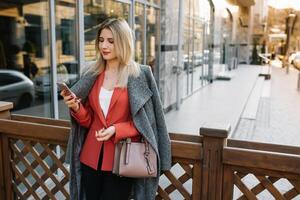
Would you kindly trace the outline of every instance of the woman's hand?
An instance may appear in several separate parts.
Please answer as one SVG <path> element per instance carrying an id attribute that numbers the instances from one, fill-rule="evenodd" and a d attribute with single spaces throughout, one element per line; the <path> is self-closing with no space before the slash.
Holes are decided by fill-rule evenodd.
<path id="1" fill-rule="evenodd" d="M 98 141 L 106 141 L 110 139 L 115 133 L 115 131 L 116 131 L 114 126 L 111 126 L 106 129 L 104 129 L 104 128 L 98 131 L 97 130 L 95 135 L 97 140 Z"/>
<path id="2" fill-rule="evenodd" d="M 80 100 L 79 102 L 79 100 L 74 93 L 70 94 L 71 95 L 66 95 L 66 93 L 64 89 L 60 94 L 63 98 L 64 99 L 64 103 L 71 109 L 75 112 L 77 112 L 78 111 L 80 106 L 79 105 Z"/>

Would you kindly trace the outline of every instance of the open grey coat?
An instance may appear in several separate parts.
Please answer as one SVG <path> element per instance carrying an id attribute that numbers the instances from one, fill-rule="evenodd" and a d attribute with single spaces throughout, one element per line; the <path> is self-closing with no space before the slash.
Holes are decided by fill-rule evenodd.
<path id="1" fill-rule="evenodd" d="M 133 121 L 137 129 L 152 146 L 158 155 L 158 176 L 155 178 L 143 178 L 135 179 L 134 186 L 134 200 L 154 200 L 158 186 L 160 172 L 171 168 L 171 152 L 170 141 L 165 122 L 163 110 L 160 99 L 158 90 L 153 76 L 150 67 L 140 65 L 141 71 L 140 75 L 137 77 L 129 77 L 127 86 L 128 90 L 130 106 Z M 79 200 L 86 199 L 81 184 L 81 167 L 79 159 L 80 152 L 83 145 L 87 130 L 79 125 L 74 118 L 71 118 L 71 131 L 67 151 L 66 159 L 69 164 L 70 162 L 70 194 L 72 200 Z M 87 99 L 89 92 L 98 76 L 86 74 L 70 89 L 79 97 L 82 98 L 83 102 Z"/>

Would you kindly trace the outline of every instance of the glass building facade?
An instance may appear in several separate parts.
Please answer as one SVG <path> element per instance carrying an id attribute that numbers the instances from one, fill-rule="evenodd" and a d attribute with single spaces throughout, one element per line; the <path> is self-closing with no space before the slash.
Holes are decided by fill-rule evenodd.
<path id="1" fill-rule="evenodd" d="M 221 57 L 221 45 L 212 52 L 210 48 L 212 41 L 217 40 L 212 29 L 212 0 L 117 0 L 1 0 L 0 5 L 0 101 L 9 101 L 14 103 L 14 113 L 45 117 L 68 119 L 68 110 L 59 96 L 59 92 L 55 83 L 59 81 L 65 82 L 71 87 L 80 77 L 80 73 L 86 64 L 96 59 L 95 43 L 96 35 L 100 23 L 108 17 L 120 17 L 126 19 L 135 33 L 135 53 L 134 58 L 138 63 L 150 65 L 159 86 L 164 108 L 166 109 L 178 101 L 180 102 L 203 86 L 209 83 L 209 62 L 220 63 L 225 62 Z M 177 80 L 173 68 L 178 62 L 182 70 Z M 179 16 L 183 17 L 181 27 L 178 26 Z M 179 91 L 174 87 L 179 84 Z M 215 57 L 209 57 L 211 52 Z M 178 44 L 183 44 L 179 49 Z M 182 7 L 178 6 L 181 1 Z"/>
<path id="2" fill-rule="evenodd" d="M 160 11 L 160 0 L 139 1 L 125 0 L 120 1 L 106 0 L 57 0 L 53 1 L 41 0 L 27 0 L 13 1 L 5 0 L 0 2 L 0 97 L 0 101 L 7 101 L 14 102 L 14 113 L 45 117 L 60 118 L 68 119 L 68 111 L 59 96 L 55 83 L 58 81 L 66 82 L 70 87 L 79 79 L 81 70 L 86 62 L 92 61 L 96 59 L 95 43 L 96 35 L 99 25 L 102 21 L 108 17 L 121 17 L 127 20 L 134 31 L 135 37 L 135 60 L 140 63 L 150 65 L 154 71 L 159 60 L 159 49 Z"/>

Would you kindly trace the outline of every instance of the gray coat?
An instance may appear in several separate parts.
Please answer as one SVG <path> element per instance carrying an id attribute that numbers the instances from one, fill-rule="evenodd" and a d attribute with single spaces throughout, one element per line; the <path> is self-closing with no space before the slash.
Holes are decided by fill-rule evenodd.
<path id="1" fill-rule="evenodd" d="M 163 110 L 160 99 L 158 90 L 153 76 L 149 66 L 141 66 L 141 74 L 137 77 L 129 77 L 127 86 L 128 90 L 130 106 L 133 121 L 137 129 L 152 146 L 158 155 L 158 176 L 155 178 L 139 179 L 135 179 L 134 184 L 134 200 L 154 200 L 158 186 L 160 172 L 171 168 L 171 152 L 170 141 L 165 122 Z M 69 164 L 70 162 L 70 194 L 72 200 L 76 200 L 85 199 L 85 195 L 82 191 L 81 182 L 81 168 L 79 158 L 80 152 L 84 142 L 85 137 L 88 130 L 80 126 L 71 116 L 71 131 L 67 151 L 66 159 Z M 87 99 L 89 92 L 98 76 L 87 74 L 80 79 L 71 89 L 78 97 L 82 98 L 83 102 Z"/>

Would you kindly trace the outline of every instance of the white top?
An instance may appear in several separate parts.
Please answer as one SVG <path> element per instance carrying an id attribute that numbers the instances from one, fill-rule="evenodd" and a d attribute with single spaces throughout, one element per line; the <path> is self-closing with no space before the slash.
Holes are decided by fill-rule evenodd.
<path id="1" fill-rule="evenodd" d="M 99 100 L 101 108 L 105 117 L 106 118 L 110 104 L 113 93 L 114 90 L 110 90 L 112 91 L 106 89 L 102 87 L 101 87 L 99 96 Z"/>

